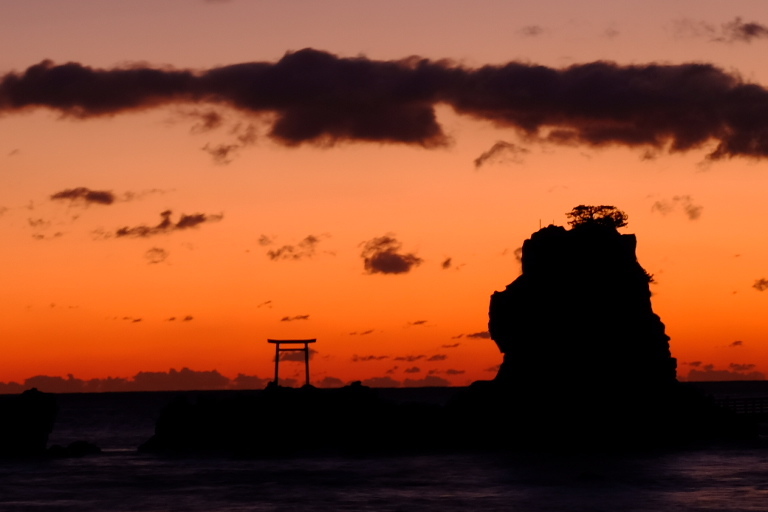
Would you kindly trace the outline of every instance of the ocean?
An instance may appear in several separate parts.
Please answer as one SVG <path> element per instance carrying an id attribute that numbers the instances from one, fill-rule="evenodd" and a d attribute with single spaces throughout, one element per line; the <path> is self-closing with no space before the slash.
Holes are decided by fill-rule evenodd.
<path id="1" fill-rule="evenodd" d="M 768 443 L 619 456 L 607 454 L 515 454 L 491 453 L 374 457 L 341 457 L 335 456 L 256 460 L 208 457 L 178 458 L 137 453 L 136 447 L 151 436 L 158 413 L 177 392 L 59 395 L 60 413 L 49 444 L 65 444 L 82 439 L 101 446 L 102 454 L 80 458 L 0 461 L 0 511 L 198 511 L 213 512 L 252 511 L 357 510 L 390 511 L 430 510 L 449 511 L 465 510 L 538 512 L 543 511 L 763 511 L 768 509 Z M 292 442 L 278 437 L 264 442 Z M 563 436 L 568 436 L 567 422 L 563 423 Z"/>

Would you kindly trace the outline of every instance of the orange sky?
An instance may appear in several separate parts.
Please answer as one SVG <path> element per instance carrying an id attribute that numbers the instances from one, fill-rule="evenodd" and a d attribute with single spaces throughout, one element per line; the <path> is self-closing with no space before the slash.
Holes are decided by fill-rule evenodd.
<path id="1" fill-rule="evenodd" d="M 0 298 L 0 382 L 21 381 L 31 376 L 130 377 L 141 371 L 164 372 L 172 368 L 269 377 L 273 371 L 269 338 L 317 337 L 313 377 L 349 380 L 388 377 L 399 382 L 439 377 L 457 386 L 492 377 L 501 358 L 492 340 L 467 336 L 486 331 L 488 298 L 520 274 L 514 251 L 542 223 L 565 224 L 565 213 L 578 204 L 613 204 L 627 212 L 641 263 L 655 278 L 653 304 L 666 326 L 682 378 L 692 371 L 768 372 L 768 326 L 764 319 L 768 293 L 752 286 L 768 276 L 768 247 L 764 239 L 768 174 L 764 158 L 738 156 L 707 162 L 716 141 L 674 154 L 645 147 L 569 145 L 525 139 L 518 130 L 457 112 L 450 104 L 437 104 L 436 117 L 450 143 L 434 148 L 399 143 L 346 141 L 331 146 L 303 143 L 291 148 L 268 136 L 273 118 L 203 101 L 197 104 L 168 102 L 159 107 L 75 121 L 50 108 L 0 111 L 0 264 L 4 270 Z M 362 55 L 375 62 L 417 55 L 435 61 L 448 58 L 468 69 L 516 61 L 556 68 L 608 59 L 619 65 L 709 63 L 748 82 L 768 86 L 763 57 L 768 46 L 763 2 L 550 2 L 436 2 L 306 2 L 188 1 L 109 3 L 94 0 L 1 2 L 0 45 L 0 75 L 22 71 L 44 59 L 106 69 L 137 63 L 147 67 L 202 70 L 252 61 L 275 63 L 287 52 L 310 47 L 344 58 Z M 412 254 L 423 262 L 400 274 L 366 273 L 362 253 L 366 242 L 386 235 L 396 240 L 398 255 Z M 154 230 L 142 236 L 115 236 L 120 227 L 157 226 L 166 210 L 172 223 L 202 213 L 206 220 L 188 229 Z M 112 204 L 50 197 L 77 187 L 113 193 Z M 515 145 L 478 165 L 473 162 L 500 140 Z M 219 113 L 221 125 L 208 130 L 198 114 Z M 753 37 L 739 38 L 735 30 L 751 22 L 758 24 Z M 238 145 L 219 161 L 207 150 L 222 146 Z M 286 376 L 301 375 L 301 366 L 286 364 Z M 256 138 L 239 140 L 251 125 Z"/>

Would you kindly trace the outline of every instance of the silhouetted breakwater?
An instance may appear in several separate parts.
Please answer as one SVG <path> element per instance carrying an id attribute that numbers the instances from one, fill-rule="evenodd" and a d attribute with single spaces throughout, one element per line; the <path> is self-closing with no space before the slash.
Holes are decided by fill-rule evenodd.
<path id="1" fill-rule="evenodd" d="M 219 398 L 199 394 L 195 403 L 180 395 L 165 408 L 157 422 L 155 435 L 140 447 L 140 451 L 171 453 L 224 453 L 253 456 L 279 456 L 297 454 L 333 452 L 356 453 L 391 453 L 424 449 L 436 449 L 446 444 L 445 409 L 437 405 L 421 403 L 399 403 L 382 399 L 375 389 L 355 384 L 338 389 L 321 389 L 306 387 L 297 389 L 272 386 L 257 394 L 231 396 Z"/>
<path id="2" fill-rule="evenodd" d="M 271 387 L 261 392 L 232 394 L 190 393 L 177 396 L 158 417 L 155 435 L 140 447 L 141 452 L 178 455 L 202 454 L 253 457 L 275 457 L 314 454 L 377 455 L 511 450 L 564 451 L 604 450 L 613 451 L 683 447 L 718 441 L 756 439 L 756 424 L 716 405 L 713 400 L 689 385 L 679 384 L 674 394 L 659 402 L 660 397 L 623 404 L 586 402 L 564 391 L 558 400 L 550 396 L 546 402 L 533 390 L 529 399 L 510 403 L 507 387 L 496 381 L 480 381 L 467 388 L 451 389 L 451 397 L 444 406 L 424 394 L 423 400 L 396 400 L 388 392 L 355 384 L 337 389 Z"/>

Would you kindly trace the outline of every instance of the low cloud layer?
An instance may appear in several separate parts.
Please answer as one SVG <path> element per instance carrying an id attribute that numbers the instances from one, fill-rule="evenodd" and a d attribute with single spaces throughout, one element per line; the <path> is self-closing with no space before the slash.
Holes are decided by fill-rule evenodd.
<path id="1" fill-rule="evenodd" d="M 698 360 L 688 365 L 692 367 L 687 376 L 687 381 L 728 381 L 751 380 L 765 380 L 765 374 L 758 371 L 754 371 L 755 364 L 746 364 L 730 363 L 728 369 L 721 370 L 716 368 L 711 364 L 702 365 Z"/>
<path id="2" fill-rule="evenodd" d="M 363 250 L 361 255 L 364 260 L 364 269 L 367 274 L 400 274 L 409 272 L 415 267 L 421 264 L 424 261 L 413 253 L 406 253 L 401 250 L 402 244 L 397 240 L 391 236 L 385 235 L 386 236 L 377 237 L 363 243 Z"/>
<path id="3" fill-rule="evenodd" d="M 768 157 L 768 90 L 735 74 L 706 63 L 621 65 L 602 61 L 555 68 L 520 62 L 469 68 L 447 60 L 435 61 L 418 57 L 387 61 L 358 57 L 344 58 L 322 51 L 307 49 L 288 53 L 277 62 L 252 62 L 207 69 L 177 69 L 136 64 L 101 70 L 76 62 L 56 64 L 48 60 L 0 77 L 0 114 L 7 114 L 42 108 L 57 111 L 65 118 L 86 119 L 175 105 L 202 108 L 224 106 L 261 119 L 267 125 L 267 137 L 288 147 L 307 143 L 327 145 L 348 141 L 411 144 L 426 147 L 445 146 L 451 142 L 436 117 L 435 106 L 448 105 L 457 113 L 513 130 L 524 140 L 593 147 L 618 146 L 679 152 L 713 146 L 708 158 L 717 159 L 740 156 L 760 158 Z M 724 25 L 718 36 L 727 41 L 752 41 L 766 37 L 766 26 L 737 19 Z"/>
<path id="4" fill-rule="evenodd" d="M 110 377 L 99 379 L 82 380 L 70 374 L 66 377 L 41 375 L 28 378 L 22 383 L 11 382 L 7 383 L 0 382 L 0 393 L 16 393 L 35 387 L 44 392 L 61 393 L 151 391 L 215 390 L 220 389 L 263 389 L 271 379 L 240 374 L 234 379 L 230 379 L 215 370 L 207 371 L 196 371 L 185 367 L 180 370 L 171 369 L 167 372 L 139 372 L 131 378 Z"/>

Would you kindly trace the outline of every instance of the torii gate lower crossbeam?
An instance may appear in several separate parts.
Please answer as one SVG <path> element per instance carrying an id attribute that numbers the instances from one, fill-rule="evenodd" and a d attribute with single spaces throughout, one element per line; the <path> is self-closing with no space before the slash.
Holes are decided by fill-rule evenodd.
<path id="1" fill-rule="evenodd" d="M 290 351 L 303 351 L 304 355 L 305 369 L 306 385 L 310 385 L 309 360 L 309 343 L 316 343 L 316 339 L 288 340 L 267 339 L 268 343 L 275 344 L 276 348 L 275 355 L 275 374 L 274 381 L 275 385 L 278 385 L 280 354 L 281 352 Z M 281 348 L 281 344 L 294 345 L 302 344 L 305 346 L 301 347 Z"/>

